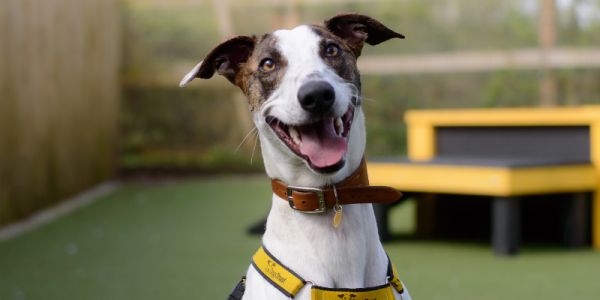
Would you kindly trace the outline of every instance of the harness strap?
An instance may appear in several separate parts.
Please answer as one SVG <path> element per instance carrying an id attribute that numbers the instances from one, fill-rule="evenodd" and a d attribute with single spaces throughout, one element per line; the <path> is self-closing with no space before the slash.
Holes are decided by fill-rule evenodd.
<path id="1" fill-rule="evenodd" d="M 392 288 L 389 284 L 378 286 L 379 287 L 360 289 L 333 289 L 321 287 L 314 286 L 311 290 L 311 300 L 341 300 L 369 299 L 384 300 L 395 300 Z"/>
<path id="2" fill-rule="evenodd" d="M 306 285 L 306 281 L 301 277 L 283 264 L 276 258 L 263 246 L 258 249 L 252 259 L 252 265 L 258 272 L 264 278 L 272 285 L 288 297 L 294 298 L 299 291 Z M 311 291 L 311 300 L 347 299 L 353 299 L 357 297 L 360 299 L 375 299 L 379 300 L 394 299 L 392 288 L 401 294 L 405 291 L 400 280 L 396 269 L 391 263 L 388 256 L 388 267 L 387 271 L 388 283 L 384 285 L 370 288 L 350 289 L 328 288 L 316 286 L 312 286 Z"/>
<path id="3" fill-rule="evenodd" d="M 228 300 L 242 300 L 244 292 L 245 292 L 245 282 L 246 278 L 244 275 L 235 287 L 234 289 L 227 299 Z"/>
<path id="4" fill-rule="evenodd" d="M 263 246 L 255 253 L 252 259 L 252 264 L 257 271 L 270 283 L 288 297 L 294 298 L 298 292 L 306 283 L 306 281 L 282 264 Z"/>
<path id="5" fill-rule="evenodd" d="M 402 294 L 404 290 L 403 284 L 399 278 L 399 276 L 395 266 L 391 263 L 391 261 L 388 255 L 388 280 L 390 285 L 400 294 Z"/>

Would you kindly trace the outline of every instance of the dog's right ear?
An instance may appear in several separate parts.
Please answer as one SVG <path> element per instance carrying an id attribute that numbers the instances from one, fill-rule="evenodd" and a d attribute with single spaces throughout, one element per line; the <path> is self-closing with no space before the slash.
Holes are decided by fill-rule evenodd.
<path id="1" fill-rule="evenodd" d="M 184 77 L 180 83 L 180 87 L 184 87 L 195 78 L 209 79 L 213 76 L 215 72 L 225 77 L 232 83 L 237 85 L 236 78 L 243 64 L 248 60 L 254 49 L 256 38 L 247 36 L 237 36 L 222 43 L 216 47 L 199 63 L 189 72 Z"/>
<path id="2" fill-rule="evenodd" d="M 344 14 L 339 14 L 324 22 L 326 28 L 334 34 L 345 40 L 352 49 L 356 57 L 360 56 L 364 42 L 371 45 L 376 45 L 392 38 L 397 38 L 404 39 L 404 35 L 391 30 L 380 22 L 368 16 L 354 13 L 342 13 Z"/>

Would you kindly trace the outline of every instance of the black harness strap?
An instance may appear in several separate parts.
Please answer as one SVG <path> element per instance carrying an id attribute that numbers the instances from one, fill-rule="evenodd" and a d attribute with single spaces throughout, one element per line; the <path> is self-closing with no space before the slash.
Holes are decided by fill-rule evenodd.
<path id="1" fill-rule="evenodd" d="M 244 275 L 235 287 L 231 294 L 229 296 L 227 300 L 241 300 L 245 291 L 245 284 L 246 278 Z"/>

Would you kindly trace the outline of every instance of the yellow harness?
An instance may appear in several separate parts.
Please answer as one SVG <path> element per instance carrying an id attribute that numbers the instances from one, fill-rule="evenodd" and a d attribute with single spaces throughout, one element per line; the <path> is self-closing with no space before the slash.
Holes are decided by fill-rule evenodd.
<path id="1" fill-rule="evenodd" d="M 365 299 L 372 300 L 394 300 L 393 288 L 401 294 L 405 291 L 398 275 L 397 271 L 388 258 L 388 283 L 383 285 L 369 288 L 349 289 L 335 289 L 316 286 L 311 286 L 311 300 L 361 300 Z M 252 265 L 267 281 L 284 294 L 293 299 L 299 291 L 308 283 L 298 275 L 278 261 L 263 245 L 255 254 L 252 259 Z"/>

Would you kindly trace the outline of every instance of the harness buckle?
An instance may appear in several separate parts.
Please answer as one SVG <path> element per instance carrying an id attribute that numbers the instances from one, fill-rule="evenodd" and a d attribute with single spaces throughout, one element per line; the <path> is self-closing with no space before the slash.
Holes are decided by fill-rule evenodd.
<path id="1" fill-rule="evenodd" d="M 303 187 L 293 186 L 288 186 L 286 190 L 287 200 L 291 208 L 298 211 L 305 213 L 311 214 L 315 214 L 324 213 L 326 210 L 326 204 L 324 192 L 322 189 L 316 188 Z M 294 205 L 293 196 L 293 191 L 301 192 L 305 192 L 312 193 L 316 194 L 318 201 L 319 208 L 311 211 L 304 211 L 300 210 Z"/>

